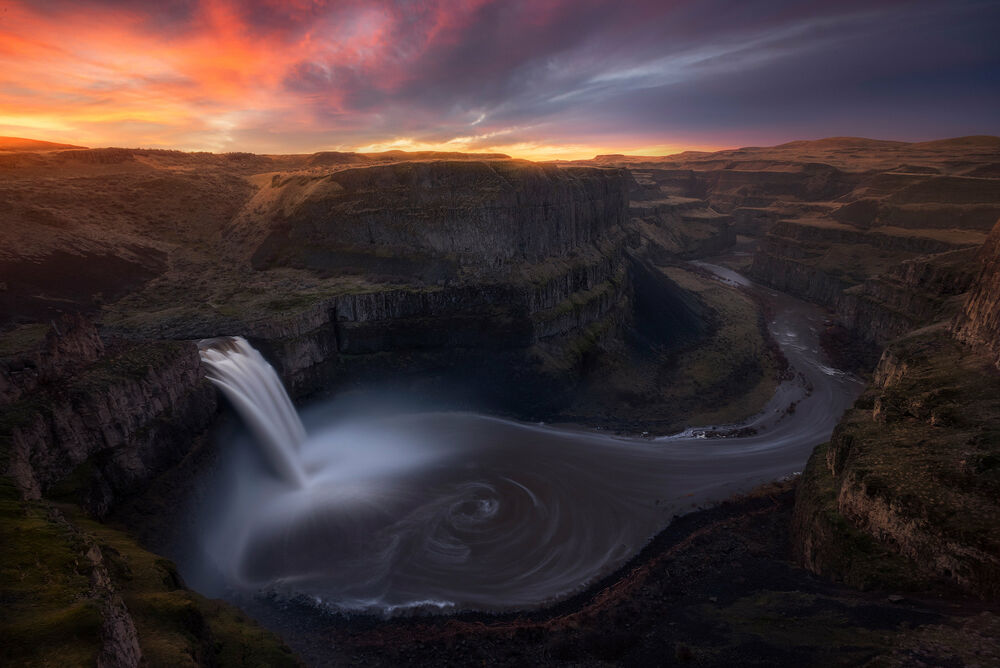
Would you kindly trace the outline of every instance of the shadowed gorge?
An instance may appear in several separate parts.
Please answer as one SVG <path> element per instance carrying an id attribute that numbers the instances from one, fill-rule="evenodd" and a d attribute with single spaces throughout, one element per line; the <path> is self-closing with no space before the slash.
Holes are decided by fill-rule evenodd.
<path id="1" fill-rule="evenodd" d="M 816 360 L 816 329 L 788 303 L 775 313 L 773 333 L 785 346 L 799 376 L 781 386 L 762 414 L 743 429 L 747 435 L 709 445 L 700 431 L 653 442 L 533 426 L 469 413 L 401 412 L 376 394 L 358 413 L 329 418 L 330 404 L 313 407 L 313 434 L 304 435 L 269 365 L 243 340 L 203 343 L 202 357 L 215 384 L 220 385 L 249 426 L 267 464 L 263 474 L 250 463 L 231 464 L 207 486 L 220 515 L 199 520 L 207 526 L 202 535 L 183 542 L 200 544 L 222 581 L 201 588 L 269 589 L 280 596 L 302 597 L 334 610 L 385 613 L 416 608 L 503 611 L 554 603 L 618 567 L 685 506 L 718 500 L 763 481 L 793 473 L 805 449 L 826 432 L 857 391 L 857 383 Z M 178 556 L 189 578 L 212 578 L 183 551 Z M 793 416 L 781 411 L 789 402 L 798 406 Z"/>
<path id="2" fill-rule="evenodd" d="M 528 162 L 499 155 L 318 153 L 311 155 L 198 154 L 140 149 L 14 149 L 0 156 L 0 189 L 14 214 L 0 232 L 0 430 L 4 467 L 3 570 L 7 605 L 5 662 L 42 663 L 63 660 L 214 664 L 369 664 L 684 663 L 818 665 L 834 654 L 850 666 L 908 656 L 913 647 L 950 661 L 971 645 L 990 656 L 997 591 L 996 489 L 997 220 L 1000 216 L 1000 144 L 989 136 L 912 144 L 843 139 L 663 157 L 606 156 L 570 164 Z M 780 629 L 776 617 L 810 630 L 807 642 Z"/>

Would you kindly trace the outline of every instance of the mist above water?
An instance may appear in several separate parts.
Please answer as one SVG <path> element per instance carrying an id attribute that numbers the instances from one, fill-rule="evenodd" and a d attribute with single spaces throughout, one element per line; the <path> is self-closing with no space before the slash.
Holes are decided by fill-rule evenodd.
<path id="1" fill-rule="evenodd" d="M 830 375 L 816 344 L 816 312 L 791 301 L 777 311 L 770 328 L 798 374 L 783 384 L 764 412 L 748 423 L 759 433 L 741 438 L 708 439 L 697 429 L 659 440 L 634 439 L 520 423 L 472 413 L 409 411 L 374 396 L 362 410 L 343 411 L 336 398 L 307 411 L 308 435 L 269 364 L 242 339 L 207 341 L 201 352 L 214 380 L 248 424 L 257 447 L 238 435 L 223 443 L 223 463 L 208 485 L 215 491 L 210 503 L 200 506 L 201 519 L 192 558 L 180 559 L 185 578 L 208 595 L 268 593 L 308 600 L 327 609 L 390 614 L 409 609 L 502 611 L 543 605 L 566 597 L 620 566 L 677 514 L 800 470 L 813 446 L 825 439 L 860 387 L 847 375 Z M 782 411 L 792 401 L 798 402 L 794 415 Z"/>

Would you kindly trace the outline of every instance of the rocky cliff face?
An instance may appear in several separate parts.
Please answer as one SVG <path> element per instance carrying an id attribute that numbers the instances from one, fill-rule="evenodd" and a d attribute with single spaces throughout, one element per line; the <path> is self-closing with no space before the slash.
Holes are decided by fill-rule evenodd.
<path id="1" fill-rule="evenodd" d="M 998 221 L 980 252 L 978 259 L 981 267 L 974 281 L 974 286 L 955 323 L 955 334 L 959 340 L 985 348 L 991 354 L 996 366 L 1000 369 L 1000 299 L 1000 221 Z"/>
<path id="2" fill-rule="evenodd" d="M 249 204 L 246 215 L 237 220 L 232 233 L 249 236 L 253 265 L 258 268 L 293 265 L 330 273 L 361 260 L 357 255 L 420 261 L 398 267 L 398 273 L 412 272 L 411 265 L 437 262 L 475 268 L 477 275 L 521 262 L 538 262 L 599 241 L 607 232 L 625 222 L 626 192 L 622 170 L 547 166 L 516 160 L 410 162 L 343 170 L 320 176 L 301 175 L 279 176 L 262 188 Z"/>
<path id="3" fill-rule="evenodd" d="M 975 276 L 977 249 L 970 248 L 914 258 L 890 268 L 884 273 L 866 280 L 860 285 L 845 289 L 835 302 L 835 310 L 846 327 L 862 340 L 879 347 L 904 334 L 934 322 L 952 317 L 961 307 Z"/>
<path id="4" fill-rule="evenodd" d="M 736 242 L 736 233 L 732 215 L 721 213 L 706 204 L 704 200 L 673 196 L 666 196 L 652 188 L 648 190 L 634 190 L 630 206 L 631 228 L 650 241 L 657 257 L 665 260 L 671 258 L 699 258 L 723 252 Z M 636 176 L 645 183 L 649 179 L 643 172 Z"/>
<path id="5" fill-rule="evenodd" d="M 860 175 L 847 173 L 825 164 L 804 162 L 776 161 L 766 159 L 742 161 L 726 160 L 691 165 L 686 168 L 671 168 L 671 162 L 685 164 L 679 155 L 676 159 L 665 158 L 636 163 L 626 159 L 601 161 L 605 164 L 627 166 L 635 172 L 647 173 L 657 182 L 663 192 L 682 197 L 702 199 L 718 210 L 728 212 L 744 207 L 767 207 L 782 201 L 827 201 L 844 195 L 858 184 Z"/>
<path id="6" fill-rule="evenodd" d="M 1000 251 L 999 225 L 979 253 L 955 253 L 946 263 L 939 257 L 909 263 L 892 272 L 900 281 L 892 297 L 912 313 L 924 312 L 940 318 L 942 307 L 927 295 L 949 295 L 952 303 L 972 284 L 951 330 L 946 321 L 893 341 L 882 355 L 869 388 L 836 428 L 830 443 L 817 450 L 804 472 L 796 505 L 794 530 L 796 550 L 803 563 L 816 572 L 837 576 L 858 585 L 921 586 L 921 574 L 949 579 L 984 598 L 1000 598 L 1000 536 L 995 519 L 1000 508 L 1000 377 L 997 373 L 997 350 L 1000 345 L 1000 329 L 997 325 Z M 902 329 L 906 321 L 890 325 Z"/>
<path id="7" fill-rule="evenodd" d="M 989 600 L 1000 596 L 1000 538 L 995 520 L 1000 494 L 1000 387 L 996 369 L 1000 339 L 1000 225 L 979 244 L 986 216 L 992 216 L 1000 199 L 1000 182 L 974 171 L 940 175 L 953 167 L 942 161 L 938 167 L 912 165 L 868 176 L 820 219 L 794 218 L 773 223 L 753 263 L 754 274 L 762 281 L 829 306 L 854 336 L 876 349 L 885 347 L 867 391 L 845 415 L 828 444 L 818 447 L 807 465 L 798 488 L 793 527 L 794 547 L 801 562 L 813 571 L 840 578 L 856 586 L 925 589 L 935 581 L 947 580 Z"/>
<path id="8" fill-rule="evenodd" d="M 580 248 L 580 257 L 547 265 L 546 275 L 528 279 L 439 287 L 406 287 L 338 296 L 320 301 L 300 313 L 249 323 L 244 332 L 256 344 L 270 354 L 291 392 L 301 394 L 339 383 L 388 372 L 399 374 L 457 367 L 466 362 L 482 368 L 496 366 L 496 384 L 503 385 L 505 376 L 552 372 L 569 355 L 563 380 L 571 385 L 582 355 L 606 337 L 620 333 L 630 320 L 630 288 L 620 240 L 602 250 Z"/>
<path id="9" fill-rule="evenodd" d="M 860 285 L 887 272 L 898 272 L 898 266 L 921 256 L 979 247 L 983 239 L 978 233 L 956 231 L 949 235 L 905 233 L 886 228 L 867 230 L 823 219 L 787 221 L 774 223 L 753 260 L 751 272 L 758 280 L 806 299 L 837 309 L 844 290 Z"/>
<path id="10" fill-rule="evenodd" d="M 373 163 L 367 159 L 269 177 L 231 222 L 214 221 L 221 235 L 204 259 L 196 243 L 169 251 L 171 270 L 113 307 L 131 317 L 104 329 L 121 342 L 107 349 L 93 325 L 71 317 L 46 340 L 1 359 L 0 380 L 11 473 L 28 497 L 72 490 L 97 514 L 181 458 L 208 423 L 216 407 L 215 392 L 205 383 L 194 345 L 175 340 L 245 334 L 274 361 L 290 390 L 299 395 L 364 378 L 477 368 L 511 396 L 518 378 L 529 376 L 570 387 L 586 354 L 621 333 L 631 317 L 623 222 L 627 219 L 627 178 L 621 169 L 557 167 L 507 160 L 434 160 Z M 146 155 L 127 153 L 110 162 L 108 169 L 123 169 L 146 190 L 181 178 L 149 168 Z M 228 178 L 254 160 L 235 157 L 225 165 Z M 38 339 L 38 324 L 19 329 Z M 201 230 L 198 243 L 210 244 L 211 233 Z M 151 156 L 183 162 L 184 156 Z M 193 299 L 199 301 L 196 312 L 187 315 Z"/>
<path id="11" fill-rule="evenodd" d="M 215 393 L 205 380 L 194 343 L 174 342 L 144 342 L 119 345 L 88 363 L 75 359 L 60 370 L 51 358 L 44 367 L 47 375 L 31 392 L 3 408 L 1 429 L 4 437 L 4 467 L 26 498 L 38 498 L 43 493 L 67 493 L 97 514 L 104 514 L 116 499 L 135 490 L 183 458 L 195 440 L 207 427 L 216 409 Z M 50 336 L 47 346 L 51 351 L 76 346 L 73 340 L 61 345 Z"/>
<path id="12" fill-rule="evenodd" d="M 51 383 L 63 376 L 76 372 L 99 359 L 106 350 L 95 326 L 80 314 L 66 314 L 57 322 L 52 322 L 50 327 L 43 325 L 27 329 L 29 334 L 37 335 L 44 330 L 44 340 L 31 352 L 0 359 L 0 405 L 13 402 L 42 384 Z"/>
<path id="13" fill-rule="evenodd" d="M 354 166 L 319 173 L 280 174 L 269 179 L 223 232 L 222 243 L 235 263 L 246 262 L 251 268 L 247 281 L 268 283 L 253 292 L 270 296 L 258 309 L 229 292 L 217 311 L 166 329 L 173 336 L 197 338 L 233 333 L 245 335 L 273 359 L 290 390 L 298 395 L 362 378 L 478 367 L 500 387 L 516 376 L 555 374 L 571 386 L 584 354 L 626 327 L 630 314 L 630 290 L 625 258 L 628 174 L 618 169 L 549 166 L 509 160 L 449 160 Z M 298 286 L 284 279 L 278 288 L 273 281 L 291 271 L 298 272 Z"/>
<path id="14" fill-rule="evenodd" d="M 954 341 L 942 327 L 892 343 L 883 355 L 870 388 L 840 422 L 829 444 L 817 450 L 803 474 L 795 510 L 794 545 L 803 564 L 817 572 L 838 577 L 858 586 L 921 586 L 928 577 L 946 578 L 984 598 L 1000 597 L 1000 534 L 995 520 L 1000 492 L 1000 379 L 984 358 Z"/>

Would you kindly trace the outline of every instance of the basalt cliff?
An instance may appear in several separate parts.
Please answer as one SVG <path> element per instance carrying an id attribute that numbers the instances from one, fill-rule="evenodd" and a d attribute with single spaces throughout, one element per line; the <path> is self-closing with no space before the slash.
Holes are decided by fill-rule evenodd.
<path id="1" fill-rule="evenodd" d="M 998 273 L 1000 222 L 976 256 L 969 259 L 970 289 L 952 320 L 946 319 L 952 309 L 937 311 L 939 322 L 915 330 L 889 343 L 882 355 L 868 390 L 842 420 L 830 443 L 814 452 L 800 485 L 794 528 L 798 556 L 816 572 L 832 574 L 859 586 L 922 588 L 931 576 L 943 577 L 984 598 L 994 600 L 1000 595 L 1000 541 L 995 520 L 1000 492 L 1000 382 L 997 363 Z"/>
<path id="2" fill-rule="evenodd" d="M 766 340 L 765 313 L 750 296 L 710 280 L 686 260 L 710 257 L 765 284 L 827 307 L 826 343 L 842 364 L 872 375 L 869 388 L 807 464 L 794 493 L 785 488 L 710 517 L 667 542 L 586 611 L 483 633 L 484 639 L 538 649 L 510 656 L 585 664 L 649 654 L 653 641 L 626 630 L 625 619 L 702 582 L 692 563 L 708 558 L 723 572 L 751 553 L 758 569 L 790 556 L 810 570 L 856 587 L 914 591 L 953 587 L 994 602 L 1000 594 L 1000 543 L 995 524 L 1000 454 L 1000 225 L 1000 139 L 974 137 L 919 144 L 841 139 L 659 158 L 604 156 L 583 163 L 537 164 L 496 155 L 320 153 L 306 156 L 219 155 L 124 149 L 20 150 L 0 154 L 0 198 L 9 213 L 0 234 L 0 432 L 4 635 L 21 639 L 3 648 L 3 661 L 171 665 L 293 665 L 297 660 L 279 640 L 230 607 L 187 591 L 174 568 L 114 524 L 156 526 L 157 493 L 213 455 L 208 432 L 222 409 L 198 359 L 196 339 L 243 334 L 271 360 L 294 396 L 346 391 L 382 381 L 427 395 L 457 387 L 465 402 L 530 419 L 561 419 L 635 432 L 676 430 L 690 424 L 722 424 L 760 411 L 785 369 Z M 765 603 L 818 622 L 834 608 L 798 608 L 763 585 Z M 672 629 L 657 628 L 678 663 L 692 655 Z M 689 600 L 691 617 L 730 624 Z M 734 546 L 725 526 L 756 536 Z M 698 547 L 709 539 L 733 559 Z M 455 636 L 431 629 L 455 653 Z M 807 573 L 782 575 L 810 588 Z M 543 627 L 569 644 L 553 648 Z M 792 545 L 776 539 L 792 525 Z M 858 602 L 840 589 L 837 601 Z"/>
<path id="3" fill-rule="evenodd" d="M 148 513 L 165 502 L 155 493 L 213 454 L 207 434 L 221 406 L 198 358 L 197 339 L 243 334 L 268 356 L 295 397 L 385 381 L 422 394 L 460 387 L 465 405 L 489 405 L 524 416 L 558 416 L 579 395 L 606 406 L 604 421 L 619 425 L 614 406 L 628 405 L 628 428 L 655 414 L 665 426 L 686 419 L 685 407 L 705 404 L 694 392 L 680 396 L 668 386 L 651 399 L 614 392 L 628 385 L 638 364 L 673 368 L 677 350 L 704 341 L 722 349 L 738 338 L 733 358 L 755 355 L 740 370 L 758 392 L 748 399 L 727 382 L 729 371 L 721 365 L 706 377 L 716 398 L 737 400 L 732 410 L 754 412 L 777 378 L 778 361 L 755 354 L 763 345 L 763 320 L 751 299 L 713 288 L 697 274 L 674 267 L 669 275 L 652 263 L 628 225 L 630 173 L 616 167 L 543 165 L 489 155 L 433 154 L 317 154 L 310 156 L 217 155 L 122 149 L 51 150 L 0 155 L 1 191 L 9 211 L 0 252 L 0 428 L 4 481 L 4 582 L 21 582 L 3 595 L 11 616 L 3 631 L 19 641 L 4 648 L 9 661 L 95 660 L 104 665 L 175 664 L 185 655 L 200 663 L 236 664 L 234 651 L 269 665 L 295 661 L 280 642 L 222 604 L 207 602 L 184 588 L 171 565 L 95 518 L 124 517 L 139 534 L 157 523 Z M 654 296 L 672 300 L 675 310 L 664 319 Z M 86 553 L 89 566 L 66 570 L 66 564 Z M 33 566 L 40 549 L 52 561 Z M 722 327 L 736 313 L 739 327 Z"/>
<path id="4" fill-rule="evenodd" d="M 655 195 L 676 212 L 706 210 L 725 224 L 710 226 L 711 217 L 685 218 L 672 227 L 684 231 L 689 244 L 744 247 L 746 271 L 758 281 L 830 308 L 850 333 L 868 366 L 877 361 L 879 348 L 892 339 L 933 319 L 943 310 L 954 312 L 969 284 L 972 258 L 1000 215 L 1000 196 L 997 189 L 999 140 L 994 137 L 969 137 L 913 144 L 844 138 L 708 153 L 685 153 L 663 159 L 604 155 L 594 162 L 629 168 L 650 197 Z M 646 208 L 633 206 L 633 217 L 649 220 Z"/>
<path id="5" fill-rule="evenodd" d="M 707 208 L 730 216 L 724 229 L 708 236 L 724 246 L 735 231 L 735 254 L 726 261 L 765 284 L 829 308 L 825 341 L 841 364 L 872 374 L 869 388 L 845 416 L 829 443 L 817 449 L 799 481 L 792 540 L 797 558 L 810 569 L 857 586 L 921 590 L 945 580 L 987 600 L 996 600 L 1000 560 L 996 531 L 998 428 L 997 348 L 1000 336 L 997 272 L 1000 234 L 1000 141 L 990 136 L 913 144 L 842 138 L 705 154 L 684 154 L 663 159 L 603 155 L 596 162 L 630 168 L 638 182 L 684 210 Z M 648 210 L 633 205 L 633 216 L 648 220 Z"/>

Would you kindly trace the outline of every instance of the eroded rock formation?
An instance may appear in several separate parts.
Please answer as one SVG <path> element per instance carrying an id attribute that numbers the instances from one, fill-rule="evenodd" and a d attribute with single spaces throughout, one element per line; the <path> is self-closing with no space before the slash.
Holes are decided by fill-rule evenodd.
<path id="1" fill-rule="evenodd" d="M 46 357 L 45 376 L 27 395 L 3 407 L 3 421 L 0 427 L 4 441 L 5 469 L 26 498 L 39 498 L 43 492 L 55 492 L 58 486 L 98 516 L 106 512 L 117 498 L 142 488 L 147 482 L 181 460 L 212 419 L 216 404 L 215 393 L 205 380 L 195 344 L 186 342 L 123 343 L 89 362 L 74 358 L 62 368 L 55 366 L 57 357 Z M 59 350 L 58 333 L 47 339 L 47 350 Z"/>
<path id="2" fill-rule="evenodd" d="M 231 229 L 233 235 L 265 234 L 261 244 L 251 243 L 253 265 L 257 268 L 297 265 L 323 272 L 338 272 L 368 260 L 374 267 L 354 267 L 367 273 L 380 270 L 374 258 L 401 263 L 400 272 L 406 278 L 431 270 L 427 265 L 438 263 L 474 267 L 477 275 L 521 262 L 533 263 L 565 255 L 584 246 L 594 244 L 625 222 L 626 199 L 625 174 L 621 170 L 580 167 L 563 168 L 511 160 L 459 161 L 403 162 L 388 165 L 346 169 L 328 174 L 276 176 L 255 195 Z M 442 278 L 450 277 L 442 266 Z"/>
<path id="3" fill-rule="evenodd" d="M 991 353 L 995 364 L 1000 368 L 1000 312 L 1000 221 L 998 221 L 979 254 L 981 268 L 975 279 L 973 287 L 955 324 L 955 334 L 959 340 L 983 347 Z"/>
<path id="4" fill-rule="evenodd" d="M 903 277 L 920 277 L 910 294 L 930 316 L 946 320 L 892 342 L 882 355 L 869 389 L 843 418 L 829 444 L 819 448 L 810 460 L 799 487 L 793 528 L 797 553 L 807 567 L 861 586 L 906 587 L 922 586 L 931 575 L 947 579 L 986 599 L 1000 598 L 1000 539 L 995 518 L 1000 510 L 1000 385 L 996 354 L 1000 340 L 997 293 L 1000 258 L 999 224 L 978 254 L 980 270 L 971 256 L 957 281 L 954 269 L 911 264 L 897 274 Z M 918 300 L 938 282 L 952 290 L 968 284 L 971 275 L 971 287 L 952 329 L 947 317 L 951 311 Z"/>

